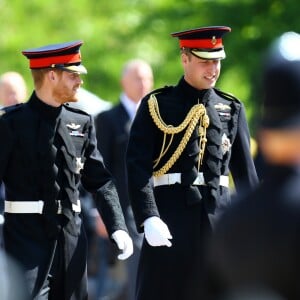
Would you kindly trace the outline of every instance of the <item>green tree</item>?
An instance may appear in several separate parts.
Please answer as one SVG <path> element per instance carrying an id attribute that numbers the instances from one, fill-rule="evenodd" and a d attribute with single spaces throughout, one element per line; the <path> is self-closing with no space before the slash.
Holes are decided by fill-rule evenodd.
<path id="1" fill-rule="evenodd" d="M 175 84 L 182 73 L 178 45 L 178 41 L 170 36 L 171 32 L 208 25 L 226 25 L 232 27 L 232 32 L 224 37 L 224 41 L 227 57 L 222 63 L 222 73 L 217 86 L 235 95 L 245 103 L 252 131 L 255 131 L 255 126 L 260 109 L 261 94 L 260 89 L 263 53 L 273 39 L 285 31 L 298 31 L 300 24 L 298 13 L 298 4 L 296 0 L 176 0 L 117 0 L 113 1 L 87 0 L 44 1 L 36 0 L 25 1 L 21 0 L 0 0 L 2 33 L 0 39 L 1 71 L 14 70 L 22 73 L 31 88 L 30 74 L 27 61 L 21 54 L 21 50 L 47 44 L 80 39 L 84 41 L 82 49 L 83 59 L 89 73 L 84 79 L 84 86 L 101 97 L 115 103 L 120 93 L 119 79 L 122 66 L 126 60 L 135 57 L 144 58 L 152 64 L 155 75 L 155 87 Z"/>

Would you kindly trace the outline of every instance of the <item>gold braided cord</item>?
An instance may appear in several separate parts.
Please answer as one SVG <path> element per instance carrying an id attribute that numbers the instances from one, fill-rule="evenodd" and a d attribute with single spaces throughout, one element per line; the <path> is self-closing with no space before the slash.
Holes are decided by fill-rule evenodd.
<path id="1" fill-rule="evenodd" d="M 172 143 L 174 135 L 172 134 L 170 138 L 170 140 L 167 146 L 165 147 L 167 135 L 164 133 L 163 143 L 162 146 L 160 154 L 158 158 L 154 160 L 154 164 L 153 169 L 159 164 L 161 158 L 165 155 L 169 148 Z"/>
<path id="2" fill-rule="evenodd" d="M 162 168 L 157 171 L 153 172 L 153 176 L 160 176 L 168 172 L 168 171 L 174 164 L 178 159 L 184 150 L 198 122 L 199 122 L 200 144 L 199 143 L 200 149 L 198 166 L 199 168 L 203 158 L 205 146 L 207 141 L 206 136 L 206 129 L 209 124 L 209 119 L 205 108 L 203 104 L 197 104 L 193 106 L 182 123 L 179 126 L 175 127 L 171 125 L 166 125 L 160 115 L 157 100 L 154 94 L 149 97 L 148 103 L 150 114 L 155 124 L 164 134 L 164 139 L 162 147 L 160 153 L 159 157 L 155 161 L 155 165 L 156 167 L 163 156 L 164 156 L 172 141 L 174 134 L 178 133 L 182 131 L 187 127 L 186 131 L 176 150 Z M 165 144 L 166 137 L 167 133 L 171 135 L 171 140 L 166 149 Z"/>
<path id="3" fill-rule="evenodd" d="M 202 164 L 204 155 L 205 147 L 207 142 L 206 133 L 207 128 L 209 125 L 209 118 L 207 114 L 206 113 L 206 109 L 205 112 L 203 116 L 201 121 L 201 125 L 199 127 L 199 144 L 200 150 L 198 160 L 198 173 L 200 169 L 200 167 Z"/>
<path id="4" fill-rule="evenodd" d="M 154 94 L 151 94 L 151 95 L 148 101 L 149 108 L 150 114 L 152 117 L 154 122 L 158 128 L 162 131 L 167 134 L 176 134 L 180 132 L 185 129 L 190 122 L 193 117 L 196 113 L 202 113 L 198 110 L 203 110 L 199 107 L 203 107 L 205 111 L 204 105 L 200 104 L 193 106 L 184 120 L 179 126 L 175 127 L 172 125 L 166 125 L 160 115 L 159 108 L 157 101 L 157 100 Z"/>

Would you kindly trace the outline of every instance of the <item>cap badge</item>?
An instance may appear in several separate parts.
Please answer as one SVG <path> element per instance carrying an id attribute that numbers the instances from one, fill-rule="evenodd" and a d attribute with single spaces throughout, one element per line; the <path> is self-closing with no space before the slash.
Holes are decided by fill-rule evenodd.
<path id="1" fill-rule="evenodd" d="M 213 36 L 211 40 L 212 45 L 215 45 L 217 42 L 217 40 L 215 36 Z"/>
<path id="2" fill-rule="evenodd" d="M 5 114 L 5 110 L 0 110 L 0 116 L 4 115 Z"/>

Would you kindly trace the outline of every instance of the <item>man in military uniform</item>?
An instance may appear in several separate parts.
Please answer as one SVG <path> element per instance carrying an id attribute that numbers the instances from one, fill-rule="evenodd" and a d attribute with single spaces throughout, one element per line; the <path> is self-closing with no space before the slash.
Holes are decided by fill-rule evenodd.
<path id="1" fill-rule="evenodd" d="M 80 179 L 84 188 L 95 196 L 97 206 L 103 218 L 110 237 L 122 251 L 119 255 L 119 259 L 125 259 L 132 254 L 132 241 L 128 234 L 115 186 L 110 175 L 104 167 L 102 157 L 97 149 L 94 126 L 91 116 L 80 110 L 70 107 L 65 103 L 77 100 L 76 93 L 82 82 L 80 75 L 87 72 L 81 61 L 80 47 L 83 41 L 76 41 L 26 50 L 22 52 L 29 60 L 35 88 L 28 102 L 1 110 L 0 133 L 5 142 L 0 149 L 0 181 L 4 181 L 6 193 L 3 235 L 6 251 L 23 267 L 32 299 L 87 299 L 86 264 L 87 245 L 85 232 L 82 223 L 78 187 Z"/>
<path id="2" fill-rule="evenodd" d="M 229 179 L 230 170 L 238 193 L 243 187 L 253 187 L 257 182 L 257 177 L 249 148 L 249 132 L 243 104 L 236 98 L 214 88 L 220 73 L 220 61 L 225 58 L 222 36 L 231 30 L 227 26 L 214 26 L 173 33 L 172 36 L 179 38 L 184 74 L 176 86 L 167 87 L 154 91 L 143 99 L 132 126 L 127 153 L 127 163 L 129 183 L 129 191 L 138 231 L 145 233 L 137 280 L 136 300 L 182 299 L 189 300 L 201 299 L 201 290 L 203 263 L 203 251 L 206 235 L 210 233 L 218 216 L 226 207 L 230 200 Z"/>
<path id="3" fill-rule="evenodd" d="M 300 57 L 299 53 L 300 35 L 295 32 L 286 32 L 274 41 L 264 57 L 263 96 L 263 115 L 258 133 L 258 141 L 265 163 L 265 176 L 259 187 L 236 200 L 219 221 L 207 252 L 209 259 L 207 287 L 210 287 L 205 299 L 283 299 L 293 300 L 300 299 L 299 275 L 300 263 L 300 242 L 299 238 L 300 226 L 300 131 Z"/>

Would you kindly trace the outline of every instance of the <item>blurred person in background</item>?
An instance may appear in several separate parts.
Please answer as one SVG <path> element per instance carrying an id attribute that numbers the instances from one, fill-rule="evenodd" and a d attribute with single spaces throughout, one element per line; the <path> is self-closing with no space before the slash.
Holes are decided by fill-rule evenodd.
<path id="1" fill-rule="evenodd" d="M 208 300 L 258 299 L 300 300 L 299 272 L 300 264 L 300 143 L 300 35 L 295 32 L 285 32 L 273 42 L 264 59 L 263 86 L 263 113 L 257 135 L 259 147 L 264 160 L 264 177 L 259 186 L 254 190 L 242 197 L 238 197 L 218 222 L 215 233 L 207 249 L 208 262 L 208 281 L 206 285 L 208 293 L 204 298 Z"/>
<path id="2" fill-rule="evenodd" d="M 13 71 L 9 71 L 4 73 L 0 76 L 0 106 L 4 107 L 13 105 L 24 102 L 27 98 L 27 87 L 25 81 L 23 77 L 20 73 Z"/>
<path id="3" fill-rule="evenodd" d="M 95 119 L 96 134 L 98 142 L 98 147 L 103 156 L 105 165 L 115 178 L 120 201 L 124 214 L 126 223 L 134 244 L 134 254 L 125 262 L 116 262 L 119 264 L 125 264 L 125 289 L 123 289 L 123 296 L 119 299 L 130 300 L 134 300 L 135 283 L 136 279 L 139 256 L 142 242 L 142 236 L 136 229 L 132 210 L 128 196 L 128 188 L 126 166 L 125 162 L 126 152 L 130 129 L 132 122 L 141 99 L 153 89 L 153 72 L 149 63 L 141 59 L 135 58 L 125 62 L 121 75 L 120 84 L 122 89 L 120 94 L 119 103 L 112 108 L 97 115 Z"/>

